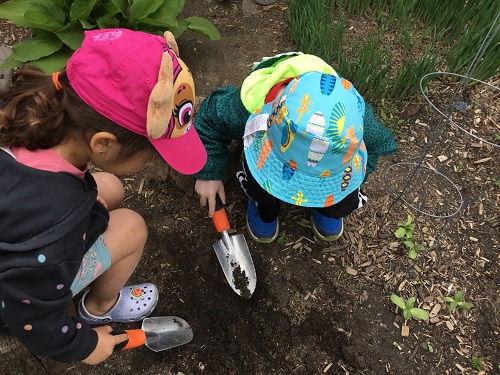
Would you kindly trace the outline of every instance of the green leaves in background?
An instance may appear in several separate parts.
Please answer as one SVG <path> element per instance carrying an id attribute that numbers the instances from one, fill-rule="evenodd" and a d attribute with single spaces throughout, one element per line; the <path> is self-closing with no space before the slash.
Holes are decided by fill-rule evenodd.
<path id="1" fill-rule="evenodd" d="M 39 67 L 48 74 L 59 70 L 65 66 L 73 51 L 82 46 L 84 30 L 110 28 L 125 28 L 162 35 L 165 31 L 170 30 L 176 38 L 189 29 L 213 40 L 220 40 L 220 33 L 210 21 L 201 17 L 189 17 L 185 19 L 177 18 L 185 5 L 185 0 L 31 0 L 10 0 L 0 5 L 0 14 L 18 26 L 32 28 L 33 38 L 14 45 L 12 54 L 6 60 L 1 67 L 6 69 L 13 68 L 29 63 Z"/>

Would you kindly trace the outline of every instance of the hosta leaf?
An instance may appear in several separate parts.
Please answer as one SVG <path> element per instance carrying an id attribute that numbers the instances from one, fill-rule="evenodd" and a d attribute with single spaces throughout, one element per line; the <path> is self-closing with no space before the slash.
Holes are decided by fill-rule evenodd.
<path id="1" fill-rule="evenodd" d="M 61 8 L 61 9 L 65 7 L 65 0 L 48 0 L 52 3 L 57 6 Z"/>
<path id="2" fill-rule="evenodd" d="M 118 9 L 122 16 L 126 16 L 128 9 L 128 0 L 111 0 L 112 4 L 114 4 Z"/>
<path id="3" fill-rule="evenodd" d="M 32 25 L 31 27 L 53 32 L 57 31 L 64 27 L 65 17 L 64 13 L 61 14 L 61 10 L 55 6 L 49 7 L 34 4 L 30 10 L 26 11 L 25 15 L 25 19 Z M 61 15 L 63 19 L 61 21 Z"/>
<path id="4" fill-rule="evenodd" d="M 179 27 L 177 17 L 178 13 L 174 10 L 167 7 L 164 2 L 155 12 L 151 14 L 147 17 L 145 17 L 140 21 L 142 22 L 153 25 L 152 21 L 156 23 L 156 26 L 163 27 Z"/>
<path id="5" fill-rule="evenodd" d="M 36 61 L 31 62 L 33 65 L 38 67 L 43 70 L 46 74 L 50 74 L 57 71 L 61 70 L 62 68 L 66 66 L 68 59 L 72 56 L 72 51 L 59 51 L 47 57 L 43 57 Z"/>
<path id="6" fill-rule="evenodd" d="M 67 25 L 62 29 L 58 32 L 56 34 L 62 42 L 73 50 L 78 49 L 82 44 L 84 35 L 84 31 L 82 26 L 80 22 L 74 22 Z"/>
<path id="7" fill-rule="evenodd" d="M 395 304 L 402 309 L 405 309 L 406 307 L 405 302 L 398 296 L 394 294 L 392 294 L 390 298 L 391 301 Z"/>
<path id="8" fill-rule="evenodd" d="M 169 28 L 169 31 L 171 31 L 175 38 L 179 37 L 183 32 L 187 30 L 188 26 L 188 22 L 184 21 L 186 20 L 179 19 L 177 20 L 178 24 L 176 27 L 173 27 Z"/>
<path id="9" fill-rule="evenodd" d="M 110 16 L 111 17 L 103 17 L 97 20 L 98 27 L 101 29 L 108 28 L 118 28 L 119 26 L 119 20 L 114 17 Z"/>
<path id="10" fill-rule="evenodd" d="M 23 65 L 25 63 L 16 59 L 14 54 L 10 54 L 4 61 L 0 66 L 0 68 L 5 69 L 12 69 Z"/>
<path id="11" fill-rule="evenodd" d="M 0 11 L 1 17 L 9 20 L 19 26 L 30 27 L 36 27 L 36 25 L 33 25 L 30 21 L 25 18 L 25 14 L 27 11 L 33 9 L 34 4 L 42 4 L 45 2 L 42 0 L 17 0 L 13 1 L 8 1 L 0 4 Z"/>
<path id="12" fill-rule="evenodd" d="M 425 310 L 418 308 L 412 308 L 411 311 L 412 315 L 422 320 L 427 321 L 428 319 L 428 314 Z"/>
<path id="13" fill-rule="evenodd" d="M 136 21 L 143 17 L 146 17 L 157 10 L 164 0 L 134 0 L 131 5 L 129 10 L 129 14 L 128 18 L 132 21 Z"/>
<path id="14" fill-rule="evenodd" d="M 177 19 L 174 17 L 170 15 L 169 17 L 161 17 L 155 18 L 149 17 L 141 18 L 139 23 L 144 24 L 150 26 L 154 26 L 161 29 L 164 31 L 173 27 L 177 27 L 178 25 Z"/>
<path id="15" fill-rule="evenodd" d="M 181 12 L 184 7 L 185 3 L 185 0 L 167 0 L 169 1 L 164 1 L 160 6 L 157 11 L 167 12 L 175 17 Z"/>
<path id="16" fill-rule="evenodd" d="M 70 10 L 70 16 L 71 20 L 87 20 L 90 14 L 97 2 L 97 0 L 76 0 L 72 2 Z"/>
<path id="17" fill-rule="evenodd" d="M 90 22 L 86 20 L 79 20 L 80 24 L 82 25 L 83 29 L 88 30 L 92 29 L 97 25 L 94 23 Z"/>
<path id="18" fill-rule="evenodd" d="M 63 44 L 55 34 L 46 33 L 42 33 L 33 38 L 30 38 L 16 44 L 12 48 L 13 53 L 15 56 L 16 60 L 26 62 L 33 61 L 43 57 L 48 56 L 59 50 Z"/>
<path id="19" fill-rule="evenodd" d="M 200 17 L 189 17 L 184 20 L 188 23 L 188 29 L 193 30 L 215 41 L 220 39 L 221 37 L 219 32 L 213 24 L 208 20 L 204 18 Z"/>

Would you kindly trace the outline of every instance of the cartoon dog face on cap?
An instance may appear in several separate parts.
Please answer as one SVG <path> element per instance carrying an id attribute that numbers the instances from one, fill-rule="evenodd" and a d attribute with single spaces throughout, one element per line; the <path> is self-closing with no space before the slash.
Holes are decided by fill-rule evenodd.
<path id="1" fill-rule="evenodd" d="M 174 94 L 173 103 L 172 116 L 169 127 L 170 134 L 169 138 L 175 138 L 183 135 L 189 128 L 191 124 L 194 108 L 195 95 L 193 78 L 189 69 L 183 61 L 179 58 L 175 57 L 178 63 L 177 68 L 174 61 L 173 80 L 174 78 L 173 89 Z"/>
<path id="2" fill-rule="evenodd" d="M 157 82 L 150 95 L 147 112 L 147 128 L 148 136 L 153 139 L 166 138 L 176 138 L 181 136 L 189 130 L 192 120 L 195 96 L 194 82 L 190 71 L 186 65 L 178 56 L 178 49 L 175 40 L 170 32 L 165 32 L 165 39 L 168 43 L 163 46 L 163 53 Z"/>

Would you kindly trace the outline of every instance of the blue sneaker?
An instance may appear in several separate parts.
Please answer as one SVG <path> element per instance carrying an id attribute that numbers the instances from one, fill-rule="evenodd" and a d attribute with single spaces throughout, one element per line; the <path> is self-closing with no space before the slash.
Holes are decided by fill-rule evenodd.
<path id="1" fill-rule="evenodd" d="M 315 210 L 312 210 L 311 219 L 311 224 L 314 235 L 318 238 L 325 241 L 334 241 L 338 239 L 342 235 L 343 231 L 343 219 L 329 218 L 319 212 Z"/>
<path id="2" fill-rule="evenodd" d="M 248 198 L 247 217 L 247 229 L 251 238 L 256 241 L 260 243 L 269 243 L 273 241 L 278 237 L 279 223 L 278 218 L 273 221 L 269 223 L 264 222 L 260 217 L 256 203 L 250 198 Z"/>

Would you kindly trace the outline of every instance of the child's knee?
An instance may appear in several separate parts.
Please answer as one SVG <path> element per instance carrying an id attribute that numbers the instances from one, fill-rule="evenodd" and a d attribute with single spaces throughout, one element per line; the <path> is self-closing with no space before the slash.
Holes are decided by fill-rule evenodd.
<path id="1" fill-rule="evenodd" d="M 118 177 L 110 173 L 104 172 L 98 172 L 93 174 L 93 176 L 96 181 L 98 188 L 98 194 L 101 198 L 105 200 L 108 210 L 111 211 L 117 209 L 121 204 L 123 200 L 125 195 L 125 191 L 122 183 Z"/>
<path id="2" fill-rule="evenodd" d="M 147 229 L 146 224 L 142 216 L 136 212 L 126 208 L 121 208 L 111 212 L 107 231 L 107 237 L 113 237 L 118 245 L 119 248 L 126 253 L 136 252 L 137 251 L 142 252 L 147 239 Z"/>

